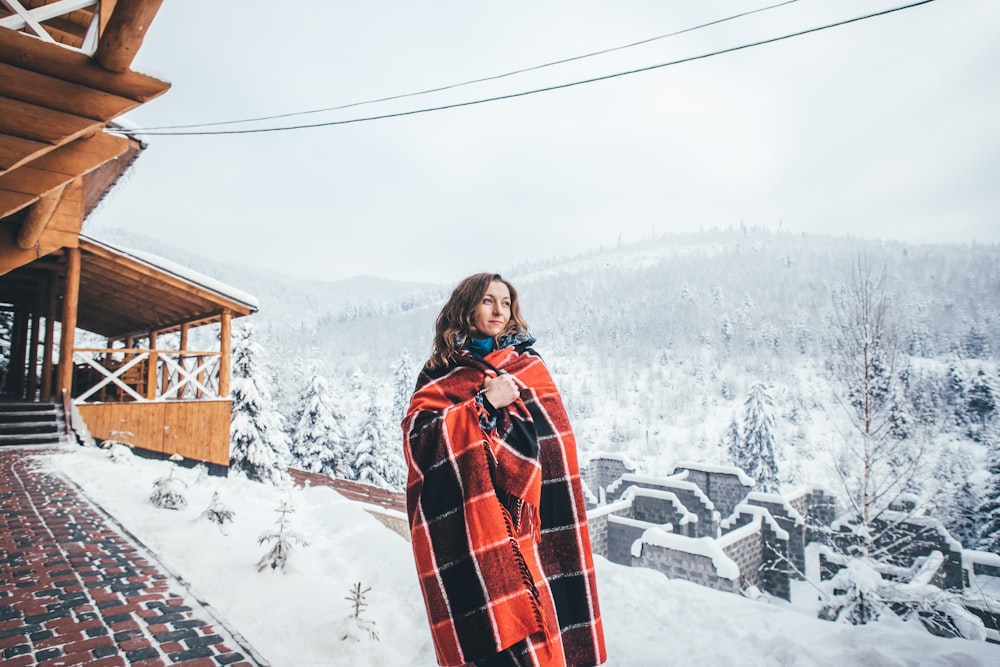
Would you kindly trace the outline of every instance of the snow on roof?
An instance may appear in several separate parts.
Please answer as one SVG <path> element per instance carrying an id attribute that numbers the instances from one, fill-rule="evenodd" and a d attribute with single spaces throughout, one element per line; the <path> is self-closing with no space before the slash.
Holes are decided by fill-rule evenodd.
<path id="1" fill-rule="evenodd" d="M 830 493 L 827 488 L 819 485 L 810 484 L 808 485 L 801 485 L 794 487 L 790 490 L 782 494 L 786 500 L 792 501 L 814 492 Z"/>
<path id="2" fill-rule="evenodd" d="M 170 260 L 148 252 L 127 248 L 93 238 L 81 233 L 80 237 L 98 245 L 103 246 L 160 271 L 171 274 L 180 279 L 208 290 L 231 300 L 239 302 L 255 310 L 259 310 L 259 303 L 256 297 Z"/>
<path id="3" fill-rule="evenodd" d="M 586 512 L 588 520 L 592 520 L 596 518 L 616 512 L 625 510 L 631 507 L 632 503 L 632 498 L 628 498 L 594 508 Z"/>
<path id="4" fill-rule="evenodd" d="M 585 498 L 587 502 L 594 504 L 598 504 L 600 502 L 597 496 L 595 496 L 581 476 L 580 482 L 583 493 Z"/>
<path id="5" fill-rule="evenodd" d="M 657 524 L 652 522 L 640 520 L 622 516 L 614 515 L 608 516 L 608 521 L 612 523 L 645 529 L 652 528 L 659 528 L 668 532 L 674 532 L 673 524 L 669 523 L 663 524 Z"/>
<path id="6" fill-rule="evenodd" d="M 599 451 L 586 451 L 581 459 L 581 467 L 585 467 L 594 461 L 603 460 L 618 461 L 624 464 L 627 469 L 633 471 L 638 468 L 627 455 L 616 452 L 607 452 Z"/>
<path id="7" fill-rule="evenodd" d="M 734 466 L 727 466 L 704 463 L 685 462 L 675 463 L 674 470 L 675 474 L 680 469 L 689 469 L 709 473 L 728 474 L 736 476 L 743 485 L 752 487 L 756 483 L 741 469 Z"/>
<path id="8" fill-rule="evenodd" d="M 678 513 L 682 515 L 680 522 L 681 525 L 698 522 L 698 516 L 687 509 L 677 496 L 673 492 L 656 489 L 648 489 L 636 486 L 631 486 L 625 492 L 622 498 L 649 497 L 668 501 L 672 503 Z"/>
<path id="9" fill-rule="evenodd" d="M 644 532 L 642 536 L 633 542 L 631 549 L 632 556 L 638 558 L 642 556 L 643 548 L 647 545 L 670 549 L 681 552 L 710 558 L 716 570 L 716 574 L 720 577 L 734 581 L 738 580 L 740 574 L 738 565 L 724 552 L 716 540 L 707 537 L 699 538 L 693 538 L 669 533 L 657 527 L 652 527 Z"/>
<path id="10" fill-rule="evenodd" d="M 989 552 L 969 549 L 963 549 L 962 554 L 963 564 L 978 564 L 1000 568 L 1000 555 Z"/>
<path id="11" fill-rule="evenodd" d="M 764 507 L 742 502 L 734 508 L 734 513 L 721 522 L 720 526 L 723 530 L 727 529 L 738 520 L 740 514 L 749 514 L 766 521 L 776 535 L 779 539 L 788 540 L 790 536 L 776 521 L 770 511 Z"/>
<path id="12" fill-rule="evenodd" d="M 674 488 L 679 489 L 693 493 L 704 505 L 709 510 L 715 510 L 714 504 L 697 484 L 673 477 L 666 478 L 626 473 L 608 487 L 608 493 L 612 493 L 620 486 L 626 483 L 641 487 L 656 486 Z"/>
<path id="13" fill-rule="evenodd" d="M 789 503 L 787 498 L 779 494 L 758 492 L 750 492 L 747 496 L 747 500 L 775 504 L 781 506 L 788 517 L 793 519 L 797 525 L 805 525 L 805 518 Z"/>
<path id="14" fill-rule="evenodd" d="M 715 540 L 720 549 L 736 543 L 756 533 L 760 532 L 762 525 L 762 514 L 755 514 L 751 522 L 725 534 Z"/>
<path id="15" fill-rule="evenodd" d="M 886 510 L 878 514 L 876 518 L 894 524 L 907 524 L 932 529 L 943 538 L 952 550 L 958 552 L 963 552 L 965 548 L 950 533 L 940 520 L 934 517 L 923 515 L 915 515 L 911 513 L 892 510 Z M 857 533 L 861 532 L 863 527 L 857 522 L 858 516 L 852 513 L 847 513 L 834 520 L 830 527 L 834 530 L 841 530 L 845 528 L 852 532 Z"/>

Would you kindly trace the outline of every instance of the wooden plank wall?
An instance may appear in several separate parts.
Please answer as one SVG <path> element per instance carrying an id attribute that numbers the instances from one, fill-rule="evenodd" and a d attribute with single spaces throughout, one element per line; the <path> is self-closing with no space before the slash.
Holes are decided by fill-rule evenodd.
<path id="1" fill-rule="evenodd" d="M 127 431 L 132 433 L 132 443 L 139 448 L 168 455 L 176 453 L 188 459 L 228 466 L 231 411 L 231 400 L 214 400 L 126 403 L 88 403 L 76 405 L 92 436 L 98 440 L 111 439 L 111 431 Z"/>

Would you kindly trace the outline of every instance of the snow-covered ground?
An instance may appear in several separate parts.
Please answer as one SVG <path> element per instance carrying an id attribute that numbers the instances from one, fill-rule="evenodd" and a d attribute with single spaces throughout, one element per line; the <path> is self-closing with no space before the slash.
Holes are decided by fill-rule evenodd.
<path id="1" fill-rule="evenodd" d="M 242 480 L 199 476 L 196 470 L 178 469 L 174 474 L 186 483 L 187 508 L 179 510 L 159 509 L 148 502 L 155 480 L 167 474 L 170 464 L 131 457 L 116 464 L 103 449 L 72 448 L 39 460 L 80 484 L 85 493 L 145 544 L 168 569 L 180 576 L 274 667 L 302 667 L 314 665 L 431 666 L 436 665 L 408 542 L 330 488 L 282 489 Z M 710 590 L 645 569 L 622 567 L 597 557 L 597 571 L 611 667 L 636 667 L 672 665 L 896 666 L 925 665 L 987 667 L 1000 664 L 1000 646 L 931 636 L 920 628 L 898 622 L 884 622 L 861 627 L 834 624 L 814 619 L 808 611 L 779 601 L 770 604 Z M 276 527 L 282 501 L 288 501 L 297 510 L 288 516 L 290 527 L 310 542 L 293 549 L 287 570 L 258 572 L 256 564 L 268 549 L 257 538 Z M 377 641 L 358 631 L 351 618 L 350 588 L 358 581 L 367 589 L 365 618 L 375 622 Z M 202 516 L 215 491 L 235 516 L 226 534 Z"/>

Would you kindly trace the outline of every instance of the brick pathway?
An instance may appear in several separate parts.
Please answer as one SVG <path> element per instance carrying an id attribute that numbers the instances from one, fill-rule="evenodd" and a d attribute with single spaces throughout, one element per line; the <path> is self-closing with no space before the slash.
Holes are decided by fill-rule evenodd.
<path id="1" fill-rule="evenodd" d="M 187 667 L 244 667 L 266 665 L 241 639 L 224 629 L 208 607 L 195 599 L 182 583 L 168 573 L 143 546 L 83 496 L 77 487 L 61 477 L 37 468 L 30 458 L 40 453 L 37 449 L 15 449 L 0 447 L 0 663 L 3 667 L 85 665 L 96 667 L 164 667 L 178 664 Z"/>

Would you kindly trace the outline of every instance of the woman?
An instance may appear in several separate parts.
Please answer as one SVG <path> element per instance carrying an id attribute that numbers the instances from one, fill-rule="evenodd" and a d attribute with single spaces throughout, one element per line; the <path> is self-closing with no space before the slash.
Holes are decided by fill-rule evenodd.
<path id="1" fill-rule="evenodd" d="M 432 355 L 420 375 L 403 425 L 405 454 L 408 466 L 407 501 L 412 545 L 439 664 L 447 666 L 593 666 L 605 661 L 605 648 L 574 438 L 557 388 L 537 353 L 530 346 L 534 341 L 520 315 L 516 289 L 499 275 L 484 273 L 468 277 L 459 284 L 437 318 Z"/>

